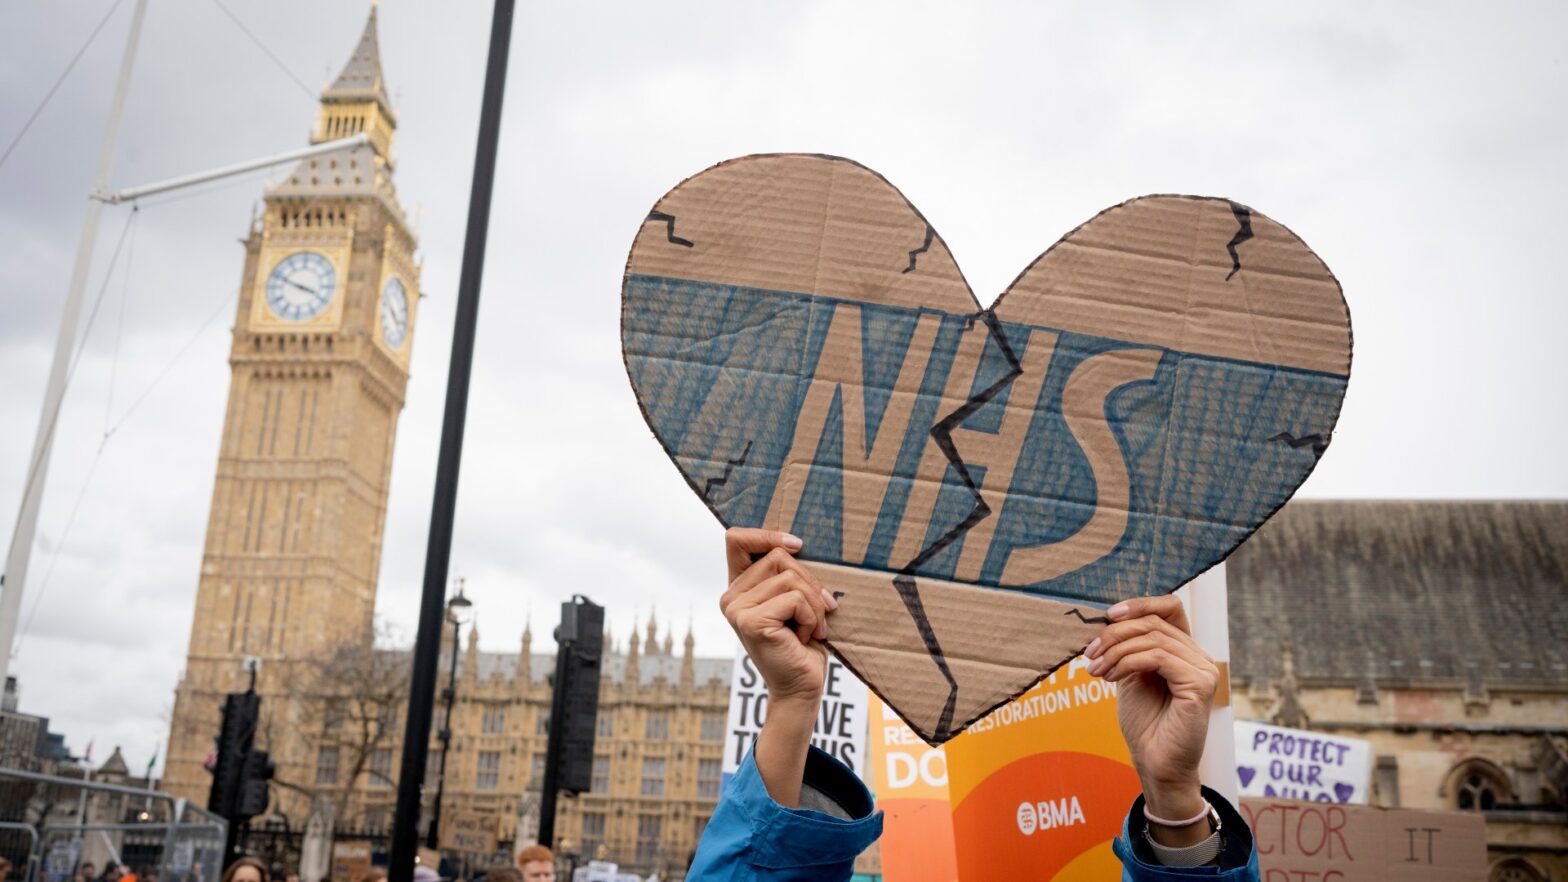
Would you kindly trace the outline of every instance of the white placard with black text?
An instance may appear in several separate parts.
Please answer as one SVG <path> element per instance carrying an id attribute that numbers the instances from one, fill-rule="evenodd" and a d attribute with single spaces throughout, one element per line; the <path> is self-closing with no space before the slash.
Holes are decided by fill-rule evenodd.
<path id="1" fill-rule="evenodd" d="M 864 779 L 866 769 L 866 740 L 868 728 L 868 688 L 836 658 L 829 656 L 822 703 L 814 726 L 812 744 L 843 762 Z M 758 735 L 767 715 L 767 688 L 751 660 L 744 652 L 739 652 L 733 667 L 723 763 L 725 781 L 736 771 Z"/>

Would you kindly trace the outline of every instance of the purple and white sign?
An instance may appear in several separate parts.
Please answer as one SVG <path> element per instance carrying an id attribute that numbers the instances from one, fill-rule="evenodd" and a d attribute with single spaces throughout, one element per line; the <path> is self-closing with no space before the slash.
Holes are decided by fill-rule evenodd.
<path id="1" fill-rule="evenodd" d="M 1235 725 L 1236 768 L 1242 796 L 1258 796 L 1332 803 L 1367 804 L 1372 754 L 1369 741 L 1238 720 Z"/>

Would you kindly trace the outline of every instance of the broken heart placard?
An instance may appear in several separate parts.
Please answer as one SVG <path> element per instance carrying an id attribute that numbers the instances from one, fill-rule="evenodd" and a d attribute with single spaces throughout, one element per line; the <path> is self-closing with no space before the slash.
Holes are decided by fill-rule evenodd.
<path id="1" fill-rule="evenodd" d="M 1351 342 L 1348 311 L 1332 273 L 1290 230 L 1246 207 L 1220 198 L 1145 196 L 1105 210 L 1049 248 L 988 309 L 981 308 L 934 227 L 887 180 L 849 159 L 787 153 L 725 161 L 681 183 L 652 208 L 633 243 L 623 287 L 622 343 L 627 370 L 648 424 L 688 483 L 724 524 L 789 530 L 806 541 L 801 557 L 841 599 L 828 624 L 830 648 L 923 737 L 939 744 L 1078 653 L 1104 621 L 1102 609 L 1120 599 L 1173 590 L 1226 556 L 1292 495 L 1326 449 L 1348 380 Z"/>

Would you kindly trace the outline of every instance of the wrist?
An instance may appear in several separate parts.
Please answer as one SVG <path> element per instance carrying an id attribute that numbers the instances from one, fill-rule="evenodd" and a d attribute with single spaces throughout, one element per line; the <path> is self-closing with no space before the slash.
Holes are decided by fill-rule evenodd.
<path id="1" fill-rule="evenodd" d="M 1172 781 L 1142 780 L 1145 807 L 1150 814 L 1167 819 L 1183 819 L 1192 817 L 1203 811 L 1205 806 L 1199 782 L 1195 778 Z"/>

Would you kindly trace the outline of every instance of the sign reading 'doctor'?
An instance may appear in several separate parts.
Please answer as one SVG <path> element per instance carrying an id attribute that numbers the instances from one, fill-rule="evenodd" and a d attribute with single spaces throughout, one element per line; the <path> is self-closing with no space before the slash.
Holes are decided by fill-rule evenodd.
<path id="1" fill-rule="evenodd" d="M 1238 720 L 1234 725 L 1237 775 L 1242 795 L 1337 803 L 1364 804 L 1368 802 L 1371 762 L 1371 745 L 1368 741 Z"/>
<path id="2" fill-rule="evenodd" d="M 868 688 L 836 659 L 829 657 L 822 699 L 812 736 L 813 745 L 843 762 L 861 777 L 865 777 L 868 718 Z M 733 668 L 722 772 L 726 777 L 734 773 L 754 743 L 766 719 L 768 696 L 767 688 L 749 655 L 740 651 Z"/>
<path id="3" fill-rule="evenodd" d="M 1350 320 L 1337 281 L 1292 232 L 1248 207 L 1222 199 L 1157 195 L 1103 210 L 1032 262 L 990 308 L 981 308 L 935 228 L 887 180 L 850 160 L 816 155 L 769 155 L 724 162 L 682 183 L 653 206 L 634 241 L 623 285 L 622 353 L 648 425 L 691 486 L 724 524 L 789 530 L 806 541 L 801 556 L 840 599 L 827 634 L 831 649 L 929 742 L 942 742 L 1077 654 L 1103 622 L 1102 606 L 1131 596 L 1172 591 L 1223 558 L 1294 493 L 1328 445 L 1350 372 Z"/>

